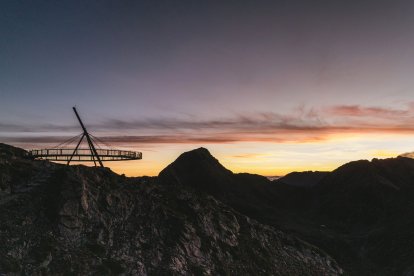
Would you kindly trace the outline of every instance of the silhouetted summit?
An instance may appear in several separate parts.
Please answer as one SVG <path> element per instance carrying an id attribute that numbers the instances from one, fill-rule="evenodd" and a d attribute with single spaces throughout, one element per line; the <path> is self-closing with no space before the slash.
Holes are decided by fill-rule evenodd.
<path id="1" fill-rule="evenodd" d="M 199 148 L 182 154 L 172 163 L 159 173 L 159 179 L 160 183 L 172 185 L 181 185 L 192 188 L 198 192 L 205 192 L 228 204 L 234 208 L 246 214 L 256 213 L 260 212 L 262 206 L 270 201 L 274 201 L 276 195 L 272 194 L 273 189 L 271 181 L 264 177 L 259 175 L 243 173 L 239 174 L 235 174 L 220 164 L 218 160 L 211 155 L 207 149 L 203 148 Z"/>
<path id="2" fill-rule="evenodd" d="M 220 164 L 218 160 L 212 156 L 208 150 L 202 147 L 197 149 L 183 153 L 172 163 L 159 173 L 159 180 L 168 184 L 177 184 L 192 187 L 196 189 L 200 189 L 210 191 L 216 191 L 219 189 L 224 189 L 229 185 L 234 184 L 232 177 L 233 173 Z"/>

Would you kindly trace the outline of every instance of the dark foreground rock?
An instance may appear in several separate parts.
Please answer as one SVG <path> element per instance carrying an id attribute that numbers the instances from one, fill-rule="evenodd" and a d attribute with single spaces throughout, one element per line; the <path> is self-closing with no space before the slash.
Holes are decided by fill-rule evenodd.
<path id="1" fill-rule="evenodd" d="M 58 165 L 43 161 L 26 160 L 21 152 L 2 144 L 0 151 L 9 153 L 0 155 L 0 274 L 53 275 L 107 275 L 111 274 L 138 275 L 163 275 L 167 274 L 206 275 L 336 275 L 342 273 L 335 261 L 318 248 L 269 226 L 261 224 L 241 214 L 195 187 L 159 184 L 157 178 L 128 178 L 117 175 L 106 169 Z"/>

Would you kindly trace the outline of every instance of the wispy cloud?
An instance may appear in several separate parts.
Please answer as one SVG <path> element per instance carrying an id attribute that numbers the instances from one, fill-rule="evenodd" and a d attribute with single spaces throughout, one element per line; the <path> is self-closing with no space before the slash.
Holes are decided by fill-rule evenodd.
<path id="1" fill-rule="evenodd" d="M 341 105 L 318 108 L 299 107 L 288 114 L 281 114 L 274 112 L 253 113 L 224 118 L 205 119 L 205 120 L 174 118 L 151 118 L 136 120 L 108 120 L 98 124 L 90 125 L 104 141 L 114 144 L 160 144 L 173 143 L 177 144 L 186 143 L 196 144 L 219 143 L 252 142 L 276 142 L 281 143 L 294 142 L 298 143 L 324 141 L 335 135 L 374 133 L 414 133 L 414 106 L 410 103 L 405 109 L 352 105 Z M 64 133 L 78 128 L 72 125 L 66 126 L 49 125 L 33 126 L 22 126 L 4 123 L 0 125 L 0 141 L 11 143 L 52 144 L 60 142 L 70 137 L 56 136 L 39 136 L 39 128 L 43 131 L 51 131 Z M 22 134 L 19 135 L 6 135 L 11 132 Z M 112 133 L 122 133 L 116 136 Z M 30 132 L 37 133 L 31 136 Z"/>
<path id="2" fill-rule="evenodd" d="M 36 125 L 30 124 L 30 125 L 23 123 L 19 124 L 13 123 L 4 123 L 0 122 L 0 134 L 6 132 L 18 132 L 23 133 L 32 132 L 60 132 L 75 131 L 79 131 L 79 126 L 73 125 L 67 125 L 45 124 L 40 124 Z"/>
<path id="3" fill-rule="evenodd" d="M 326 109 L 327 113 L 336 116 L 346 116 L 369 117 L 378 117 L 392 118 L 410 116 L 414 115 L 413 109 L 411 107 L 406 109 L 396 109 L 380 107 L 366 107 L 358 105 L 339 105 L 327 108 Z"/>
<path id="4" fill-rule="evenodd" d="M 234 158 L 249 159 L 256 158 L 266 156 L 266 154 L 258 153 L 248 153 L 244 154 L 241 154 L 229 156 L 232 158 Z"/>

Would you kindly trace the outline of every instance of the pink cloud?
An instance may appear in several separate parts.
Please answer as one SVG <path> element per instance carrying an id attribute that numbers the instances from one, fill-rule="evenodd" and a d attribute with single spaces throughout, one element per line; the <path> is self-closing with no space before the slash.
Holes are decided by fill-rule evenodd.
<path id="1" fill-rule="evenodd" d="M 98 125 L 90 125 L 104 141 L 114 144 L 165 144 L 169 143 L 178 144 L 188 143 L 195 144 L 248 142 L 300 143 L 324 141 L 334 136 L 373 133 L 386 133 L 401 134 L 414 133 L 414 108 L 410 103 L 406 109 L 396 109 L 381 107 L 368 107 L 357 105 L 344 105 L 332 106 L 318 109 L 302 106 L 287 114 L 281 114 L 273 112 L 253 113 L 230 117 L 205 120 L 196 120 L 173 118 L 155 118 L 136 120 L 110 120 Z M 14 130 L 18 131 L 23 129 L 24 135 L 16 136 L 4 136 L 0 138 L 3 142 L 31 144 L 56 144 L 68 138 L 59 136 L 36 136 L 30 134 L 31 130 L 28 126 L 16 126 Z M 65 132 L 65 126 L 49 126 L 42 126 L 43 131 L 54 131 L 59 130 Z M 13 125 L 5 125 L 7 131 L 13 130 Z M 31 126 L 34 133 L 39 129 L 35 126 Z M 68 126 L 67 130 L 72 130 L 74 126 Z M 115 135 L 111 133 L 119 133 L 122 135 Z M 137 136 L 136 133 L 144 133 Z"/>
<path id="2" fill-rule="evenodd" d="M 326 108 L 326 112 L 334 116 L 347 116 L 370 117 L 378 117 L 376 116 L 385 117 L 397 117 L 410 115 L 414 115 L 412 108 L 402 110 L 380 107 L 366 107 L 358 105 L 337 105 L 339 106 L 334 106 Z"/>

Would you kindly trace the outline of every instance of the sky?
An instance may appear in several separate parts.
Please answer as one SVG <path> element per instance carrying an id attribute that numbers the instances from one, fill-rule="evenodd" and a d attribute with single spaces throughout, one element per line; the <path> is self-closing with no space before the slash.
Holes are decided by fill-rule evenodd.
<path id="1" fill-rule="evenodd" d="M 392 157 L 414 150 L 414 11 L 414 1 L 350 1 L 340 0 L 318 1 L 184 1 L 36 1 L 2 0 L 0 4 L 0 141 L 27 149 L 51 147 L 82 132 L 71 107 L 76 106 L 89 131 L 116 148 L 143 151 L 143 160 L 104 164 L 117 172 L 132 176 L 155 175 L 184 151 L 205 147 L 225 166 L 235 172 L 248 172 L 271 176 L 306 170 L 331 170 L 351 160 Z"/>

